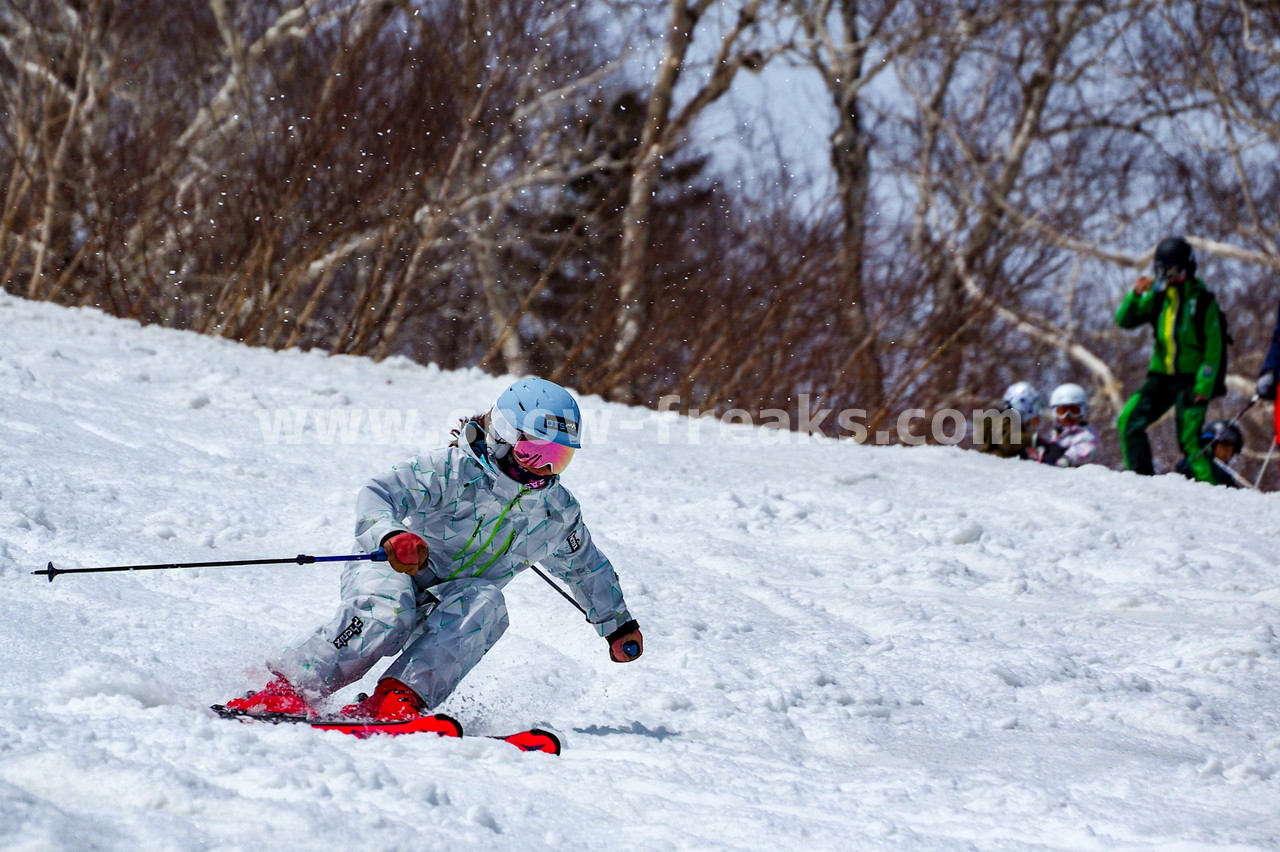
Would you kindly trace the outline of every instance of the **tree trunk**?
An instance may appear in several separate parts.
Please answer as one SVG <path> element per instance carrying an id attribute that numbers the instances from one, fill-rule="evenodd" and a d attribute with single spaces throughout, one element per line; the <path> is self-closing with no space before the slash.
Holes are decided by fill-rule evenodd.
<path id="1" fill-rule="evenodd" d="M 840 295 L 841 313 L 852 348 L 860 351 L 859 363 L 852 365 L 852 376 L 844 380 L 852 385 L 859 399 L 878 406 L 884 395 L 884 379 L 873 325 L 869 319 L 863 279 L 867 227 L 866 218 L 871 176 L 869 148 L 860 113 L 861 106 L 858 83 L 862 80 L 865 47 L 861 44 L 857 18 L 858 0 L 843 0 L 840 10 L 844 31 L 844 61 L 840 64 L 834 88 L 838 125 L 831 137 L 831 159 L 836 176 L 841 209 L 841 238 L 838 257 L 838 273 L 842 282 Z"/>

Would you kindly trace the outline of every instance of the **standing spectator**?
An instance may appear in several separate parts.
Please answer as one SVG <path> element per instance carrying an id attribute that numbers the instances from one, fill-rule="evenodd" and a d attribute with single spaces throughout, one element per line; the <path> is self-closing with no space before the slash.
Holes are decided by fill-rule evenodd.
<path id="1" fill-rule="evenodd" d="M 1061 467 L 1075 467 L 1093 462 L 1097 454 L 1099 441 L 1098 433 L 1087 421 L 1088 395 L 1084 388 L 1075 383 L 1065 383 L 1056 387 L 1050 396 L 1049 409 L 1054 421 L 1049 437 L 1042 447 L 1040 462 Z"/>
<path id="2" fill-rule="evenodd" d="M 1147 476 L 1155 473 L 1147 429 L 1171 407 L 1175 408 L 1178 444 L 1189 461 L 1191 476 L 1199 481 L 1214 482 L 1214 473 L 1208 457 L 1200 452 L 1199 439 L 1209 400 L 1224 393 L 1225 327 L 1216 299 L 1196 274 L 1196 261 L 1191 247 L 1183 237 L 1173 236 L 1160 241 L 1154 253 L 1153 276 L 1140 276 L 1119 307 L 1116 316 L 1118 326 L 1128 329 L 1147 324 L 1154 329 L 1154 345 L 1146 379 L 1121 412 L 1117 421 L 1125 468 Z"/>

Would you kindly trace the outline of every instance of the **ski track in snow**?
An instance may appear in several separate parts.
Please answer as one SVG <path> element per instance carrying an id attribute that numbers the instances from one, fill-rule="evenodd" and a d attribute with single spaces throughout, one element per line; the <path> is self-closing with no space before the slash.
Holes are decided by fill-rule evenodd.
<path id="1" fill-rule="evenodd" d="M 355 738 L 288 726 L 232 724 L 206 710 L 263 680 L 262 659 L 333 612 L 338 567 L 290 565 L 33 578 L 35 568 L 266 558 L 351 552 L 354 492 L 370 475 L 447 438 L 449 411 L 484 409 L 509 380 L 479 373 L 294 351 L 278 353 L 0 295 L 0 712 L 0 850 L 513 849 L 1259 850 L 1280 848 L 1280 594 L 1276 564 L 1279 498 L 1091 468 L 1067 472 L 941 447 L 873 447 L 738 429 L 582 399 L 600 425 L 565 476 L 600 544 L 614 561 L 647 640 L 642 660 L 617 666 L 580 616 L 530 572 L 507 587 L 512 629 L 442 708 L 474 733 L 505 732 L 542 722 L 566 734 L 565 755 L 524 754 L 491 739 Z M 410 442 L 329 441 L 314 421 L 291 444 L 266 441 L 262 422 L 284 411 L 346 412 L 412 408 L 421 418 Z"/>

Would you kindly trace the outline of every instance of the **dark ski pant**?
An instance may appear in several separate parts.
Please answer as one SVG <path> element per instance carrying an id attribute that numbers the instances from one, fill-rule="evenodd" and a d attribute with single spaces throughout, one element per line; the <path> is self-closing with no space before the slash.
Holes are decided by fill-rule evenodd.
<path id="1" fill-rule="evenodd" d="M 1149 375 L 1137 392 L 1132 396 L 1119 415 L 1118 428 L 1125 468 L 1144 475 L 1154 475 L 1151 449 L 1146 430 L 1169 410 L 1171 406 L 1175 408 L 1175 420 L 1179 446 L 1186 458 L 1191 459 L 1190 470 L 1192 477 L 1198 481 L 1213 482 L 1214 478 L 1210 457 L 1201 451 L 1199 438 L 1207 410 L 1207 403 L 1193 404 L 1194 376 L 1163 375 L 1154 373 Z"/>

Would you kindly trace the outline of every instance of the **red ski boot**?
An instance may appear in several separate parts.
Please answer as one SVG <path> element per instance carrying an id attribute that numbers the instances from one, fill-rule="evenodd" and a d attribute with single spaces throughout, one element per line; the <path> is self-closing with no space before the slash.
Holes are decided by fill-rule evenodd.
<path id="1" fill-rule="evenodd" d="M 317 714 L 308 704 L 305 698 L 283 677 L 278 675 L 261 690 L 248 693 L 243 697 L 227 701 L 225 707 L 240 714 L 262 718 L 281 717 L 300 717 L 310 719 L 315 718 Z"/>
<path id="2" fill-rule="evenodd" d="M 428 710 L 422 698 L 408 686 L 395 678 L 383 678 L 378 683 L 373 695 L 363 697 L 355 703 L 343 707 L 339 715 L 344 718 L 356 720 L 376 722 L 390 722 L 407 721 L 428 715 Z"/>

